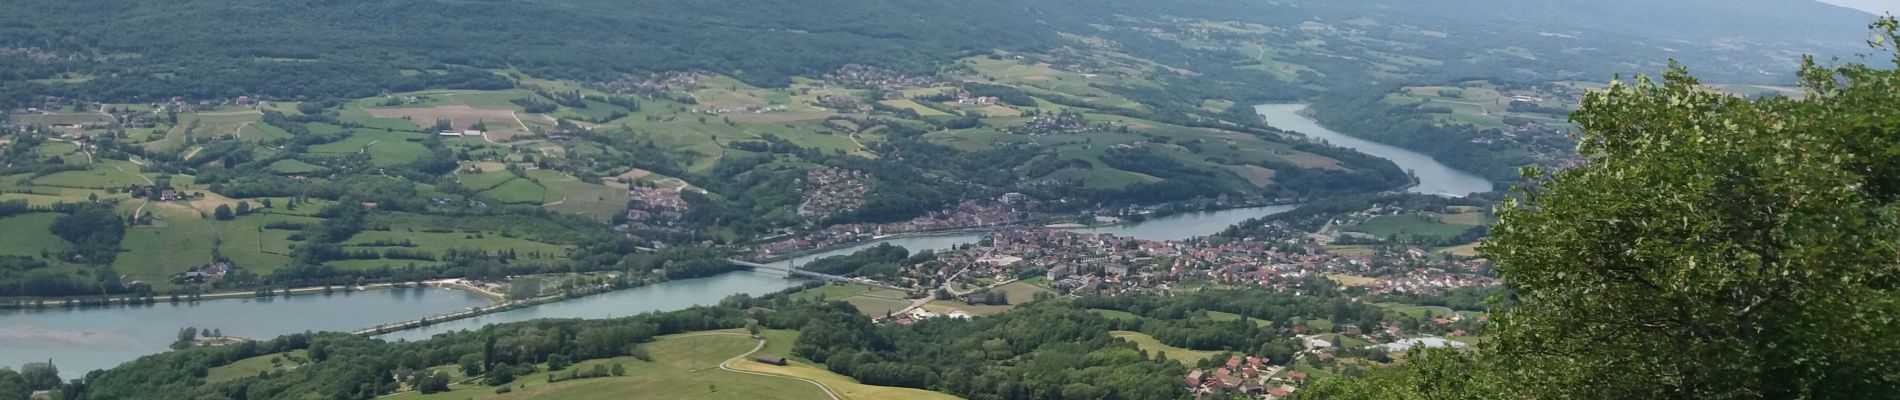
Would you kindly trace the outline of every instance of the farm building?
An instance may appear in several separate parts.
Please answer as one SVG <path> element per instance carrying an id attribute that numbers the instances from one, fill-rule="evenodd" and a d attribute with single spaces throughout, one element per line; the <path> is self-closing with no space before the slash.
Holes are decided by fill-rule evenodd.
<path id="1" fill-rule="evenodd" d="M 784 366 L 788 364 L 787 360 L 783 357 L 762 353 L 754 356 L 755 361 L 762 363 L 780 366 Z"/>

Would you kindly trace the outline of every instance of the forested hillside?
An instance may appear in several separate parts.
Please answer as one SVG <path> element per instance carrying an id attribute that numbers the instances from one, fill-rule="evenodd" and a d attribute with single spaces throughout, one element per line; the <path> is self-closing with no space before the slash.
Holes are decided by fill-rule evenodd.
<path id="1" fill-rule="evenodd" d="M 1761 0 L 1739 7 L 1692 3 L 1580 3 L 1570 6 L 1545 6 L 1522 2 L 1324 2 L 1265 3 L 1216 0 L 1157 2 L 1114 0 L 954 1 L 671 1 L 537 0 L 322 1 L 196 0 L 156 3 L 36 0 L 12 4 L 0 20 L 0 47 L 34 49 L 29 56 L 0 56 L 0 99 L 17 105 L 40 93 L 119 101 L 154 101 L 176 96 L 203 98 L 261 95 L 293 98 L 366 97 L 380 92 L 438 88 L 492 89 L 507 84 L 470 69 L 512 69 L 543 77 L 598 80 L 629 73 L 705 70 L 728 74 L 751 84 L 777 86 L 849 63 L 887 66 L 911 73 L 928 72 L 954 58 L 996 49 L 1037 50 L 1062 45 L 1061 34 L 1104 35 L 1134 54 L 1193 71 L 1216 69 L 1262 55 L 1240 49 L 1228 52 L 1119 29 L 1154 17 L 1178 17 L 1343 32 L 1365 37 L 1333 50 L 1364 59 L 1329 60 L 1288 53 L 1290 61 L 1325 65 L 1310 81 L 1343 84 L 1397 72 L 1370 64 L 1393 63 L 1384 53 L 1442 59 L 1435 62 L 1399 61 L 1395 66 L 1421 76 L 1460 77 L 1501 74 L 1517 78 L 1578 78 L 1654 69 L 1663 58 L 1676 57 L 1712 66 L 1710 73 L 1733 80 L 1774 79 L 1799 53 L 1846 54 L 1859 35 L 1842 27 L 1865 22 L 1867 15 L 1803 1 Z M 1698 21 L 1773 20 L 1764 24 L 1656 24 L 1648 15 L 1702 13 Z"/>

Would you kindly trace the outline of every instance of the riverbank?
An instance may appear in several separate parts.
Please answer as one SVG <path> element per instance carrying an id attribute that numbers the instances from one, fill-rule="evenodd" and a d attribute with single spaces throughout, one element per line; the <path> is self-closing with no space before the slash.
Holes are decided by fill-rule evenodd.
<path id="1" fill-rule="evenodd" d="M 401 289 L 413 287 L 408 283 L 377 283 L 358 286 L 323 286 L 294 288 L 282 290 L 273 289 L 269 295 L 260 295 L 260 291 L 228 291 L 191 295 L 171 295 L 167 297 L 130 295 L 109 296 L 104 298 L 73 296 L 6 299 L 4 303 L 0 303 L 0 310 L 12 309 L 25 310 L 60 308 L 76 309 L 161 304 L 187 304 L 205 301 L 319 295 L 391 289 Z M 441 284 L 449 280 L 422 282 L 419 287 L 428 287 L 432 284 L 441 287 L 465 291 L 493 302 L 499 302 L 504 300 L 501 294 L 458 282 L 454 284 Z"/>
<path id="2" fill-rule="evenodd" d="M 1089 225 L 1076 223 L 1055 223 L 1068 218 L 1044 218 L 1012 224 L 991 226 L 902 233 L 875 237 L 762 258 L 754 261 L 760 263 L 773 263 L 827 253 L 885 242 L 904 239 L 955 236 L 973 234 L 983 234 L 1011 228 L 1086 230 L 1099 230 L 1136 227 L 1149 222 L 1187 215 L 1228 212 L 1238 210 L 1287 206 L 1295 206 L 1302 203 L 1298 200 L 1286 200 L 1212 208 L 1184 210 L 1173 210 L 1144 215 L 1143 219 L 1133 220 L 1125 219 L 1117 223 Z M 914 252 L 920 249 L 907 249 Z"/>
<path id="3" fill-rule="evenodd" d="M 1324 126 L 1312 116 L 1309 104 L 1263 104 L 1255 106 L 1255 110 L 1269 125 L 1282 130 L 1297 133 L 1310 139 L 1353 150 L 1369 155 L 1389 160 L 1411 175 L 1415 183 L 1405 191 L 1413 193 L 1460 197 L 1494 190 L 1494 182 L 1466 171 L 1455 169 L 1423 153 L 1396 146 L 1338 132 Z"/>

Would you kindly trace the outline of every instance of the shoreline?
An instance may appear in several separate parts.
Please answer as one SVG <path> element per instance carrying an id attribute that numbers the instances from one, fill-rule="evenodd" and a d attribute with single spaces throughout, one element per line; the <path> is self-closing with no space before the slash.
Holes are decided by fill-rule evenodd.
<path id="1" fill-rule="evenodd" d="M 60 297 L 13 299 L 0 304 L 0 310 L 84 309 L 165 304 L 187 304 L 205 301 L 268 298 L 337 294 L 390 289 L 421 288 L 437 287 L 463 291 L 487 300 L 492 304 L 504 301 L 498 294 L 463 284 L 444 281 L 425 281 L 420 285 L 412 286 L 407 283 L 379 283 L 360 286 L 322 286 L 293 288 L 286 290 L 273 290 L 270 296 L 258 296 L 256 292 L 228 291 L 202 294 L 195 298 L 180 295 L 175 301 L 169 296 L 152 296 L 148 302 L 145 297 L 133 295 L 116 295 L 102 299 L 87 297 Z"/>
<path id="2" fill-rule="evenodd" d="M 956 228 L 931 231 L 901 233 L 804 250 L 753 260 L 758 263 L 771 263 L 868 244 L 900 239 L 923 237 L 947 236 L 971 233 L 982 233 L 993 232 L 1014 227 L 1027 227 L 1033 229 L 1088 229 L 1109 228 L 1135 225 L 1164 218 L 1195 213 L 1205 213 L 1254 208 L 1296 205 L 1304 203 L 1300 201 L 1289 201 L 1215 208 L 1151 215 L 1139 221 L 1124 220 L 1113 224 L 1087 225 L 1077 223 L 1057 224 L 1044 224 L 1034 221 L 984 227 Z M 1041 222 L 1050 222 L 1052 219 L 1042 219 Z"/>

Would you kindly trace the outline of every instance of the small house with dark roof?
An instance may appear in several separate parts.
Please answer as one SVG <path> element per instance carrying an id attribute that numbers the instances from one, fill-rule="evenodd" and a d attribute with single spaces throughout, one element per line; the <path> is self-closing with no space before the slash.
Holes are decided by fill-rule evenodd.
<path id="1" fill-rule="evenodd" d="M 772 365 L 783 366 L 788 365 L 787 360 L 783 357 L 762 353 L 754 356 L 754 360 L 758 362 Z"/>

